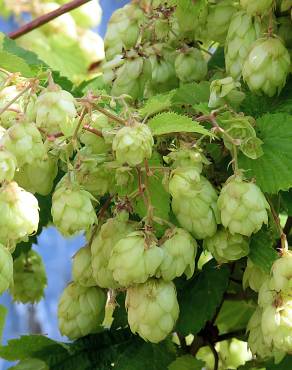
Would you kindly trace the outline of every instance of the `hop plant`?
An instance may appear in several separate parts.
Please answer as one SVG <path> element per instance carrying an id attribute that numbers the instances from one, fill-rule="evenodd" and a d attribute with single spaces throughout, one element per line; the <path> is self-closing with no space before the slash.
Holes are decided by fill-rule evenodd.
<path id="1" fill-rule="evenodd" d="M 211 108 L 217 108 L 225 104 L 229 104 L 231 106 L 235 107 L 239 106 L 244 99 L 246 95 L 242 92 L 238 90 L 242 85 L 231 77 L 227 77 L 222 79 L 216 80 L 212 80 L 210 88 L 210 96 L 208 106 Z"/>
<path id="2" fill-rule="evenodd" d="M 151 235 L 144 234 L 143 232 L 136 231 L 129 234 L 125 237 L 119 240 L 115 245 L 112 250 L 108 266 L 111 271 L 112 271 L 114 279 L 121 285 L 126 287 L 136 283 L 145 283 L 147 279 L 155 275 L 164 257 L 163 248 L 159 248 Z"/>
<path id="3" fill-rule="evenodd" d="M 181 82 L 186 83 L 197 81 L 200 81 L 204 79 L 207 73 L 207 63 L 204 57 L 199 49 L 193 48 L 189 48 L 185 50 L 182 50 L 175 60 L 175 69 L 177 77 L 179 78 Z"/>
<path id="4" fill-rule="evenodd" d="M 245 13 L 244 11 L 239 11 L 234 14 L 231 20 L 226 39 L 225 46 L 225 59 L 227 74 L 234 78 L 235 80 L 240 79 L 242 70 L 243 63 L 245 61 L 252 43 L 259 37 L 260 33 L 260 25 L 258 21 Z"/>
<path id="5" fill-rule="evenodd" d="M 169 164 L 171 163 L 173 168 L 182 168 L 195 170 L 200 174 L 202 173 L 204 163 L 206 165 L 211 164 L 200 150 L 185 148 L 180 148 L 180 149 L 173 151 L 165 157 L 164 158 L 165 162 Z"/>
<path id="6" fill-rule="evenodd" d="M 11 181 L 14 177 L 15 172 L 17 164 L 15 156 L 10 152 L 4 149 L 0 150 L 0 184 L 4 181 Z"/>
<path id="7" fill-rule="evenodd" d="M 222 189 L 218 199 L 218 207 L 221 213 L 221 219 L 223 226 L 229 230 L 231 234 L 239 234 L 249 236 L 253 233 L 255 233 L 261 229 L 263 223 L 268 224 L 268 215 L 267 211 L 270 207 L 261 191 L 254 183 L 246 182 L 239 176 L 234 176 L 229 178 Z"/>
<path id="8" fill-rule="evenodd" d="M 271 279 L 271 286 L 272 284 L 274 290 L 278 291 L 283 291 L 290 290 L 292 287 L 292 278 L 291 274 L 292 268 L 292 253 L 289 251 L 285 251 L 282 256 L 274 262 L 271 271 L 272 276 Z"/>
<path id="9" fill-rule="evenodd" d="M 269 37 L 267 38 L 257 40 L 253 45 L 244 63 L 242 72 L 243 76 L 251 91 L 257 94 L 265 94 L 270 97 L 280 93 L 286 82 L 290 67 L 290 56 L 288 51 L 285 47 L 280 39 Z"/>
<path id="10" fill-rule="evenodd" d="M 62 335 L 64 335 L 73 340 L 86 335 L 97 332 L 104 318 L 105 312 L 106 295 L 103 290 L 98 287 L 84 287 L 75 282 L 71 282 L 64 290 L 59 301 L 58 308 L 58 315 L 59 329 Z"/>
<path id="11" fill-rule="evenodd" d="M 5 248 L 1 243 L 0 246 L 0 294 L 1 294 L 9 288 L 9 287 L 13 282 L 13 260 L 11 255 L 7 248 Z"/>
<path id="12" fill-rule="evenodd" d="M 211 237 L 209 237 L 204 240 L 204 248 L 211 252 L 211 253 L 218 263 L 226 263 L 230 261 L 234 261 L 239 259 L 248 255 L 249 251 L 249 243 L 247 239 L 243 236 L 239 234 L 232 234 L 227 230 L 223 228 L 217 230 L 216 234 Z"/>
<path id="13" fill-rule="evenodd" d="M 28 253 L 23 253 L 13 261 L 13 277 L 14 283 L 10 289 L 10 292 L 12 296 L 14 301 L 25 303 L 34 303 L 40 301 L 44 294 L 44 290 L 47 284 L 46 271 L 41 257 L 38 253 L 31 249 Z"/>
<path id="14" fill-rule="evenodd" d="M 172 196 L 172 209 L 181 226 L 191 233 L 197 239 L 202 239 L 215 234 L 219 220 L 219 216 L 217 206 L 217 201 L 218 197 L 215 190 L 209 181 L 204 177 L 198 174 L 197 170 L 179 168 L 173 171 L 172 176 L 169 182 L 169 191 Z"/>
<path id="15" fill-rule="evenodd" d="M 126 237 L 129 233 L 133 232 L 133 225 L 127 221 L 127 214 L 122 213 L 114 218 L 109 219 L 101 226 L 100 230 L 93 240 L 91 246 L 92 260 L 92 264 L 93 276 L 98 286 L 105 288 L 115 288 L 120 285 L 115 281 L 113 277 L 113 272 L 109 268 L 109 262 L 112 250 L 117 243 L 122 239 Z"/>
<path id="16" fill-rule="evenodd" d="M 243 288 L 245 289 L 249 286 L 250 288 L 256 292 L 259 292 L 260 289 L 263 284 L 269 277 L 270 276 L 257 266 L 248 258 L 247 261 L 247 265 L 243 275 Z"/>
<path id="17" fill-rule="evenodd" d="M 87 287 L 95 286 L 96 284 L 95 279 L 94 281 L 91 260 L 91 252 L 90 247 L 86 246 L 84 247 L 79 249 L 73 258 L 72 269 L 72 273 L 73 281 L 77 283 L 82 286 Z"/>
<path id="18" fill-rule="evenodd" d="M 52 197 L 52 209 L 51 211 L 54 223 L 60 232 L 65 236 L 73 235 L 79 232 L 88 230 L 93 224 L 97 222 L 97 218 L 92 203 L 92 198 L 91 194 L 84 190 L 80 189 L 78 185 L 66 183 L 67 179 L 58 185 Z"/>
<path id="19" fill-rule="evenodd" d="M 146 283 L 137 285 L 127 289 L 126 302 L 126 306 L 128 313 L 128 320 L 130 328 L 133 333 L 137 333 L 145 340 L 153 343 L 157 343 L 165 339 L 172 330 L 179 314 L 179 308 L 176 295 L 175 285 L 171 282 L 166 282 L 162 280 L 150 279 Z"/>
<path id="20" fill-rule="evenodd" d="M 16 182 L 11 182 L 2 186 L 0 190 L 0 240 L 3 244 L 9 241 L 15 241 L 26 237 L 36 232 L 38 228 L 39 219 L 38 206 L 38 201 L 32 194 L 19 187 Z"/>
<path id="21" fill-rule="evenodd" d="M 240 4 L 243 9 L 247 12 L 247 14 L 255 16 L 256 15 L 264 15 L 268 13 L 273 7 L 274 0 L 259 0 L 255 1 L 249 0 L 240 0 Z"/>
<path id="22" fill-rule="evenodd" d="M 1 141 L 4 147 L 12 153 L 16 157 L 18 166 L 22 166 L 25 164 L 30 164 L 37 160 L 43 159 L 46 153 L 45 145 L 44 144 L 40 133 L 36 127 L 34 123 L 19 122 L 15 124 L 7 130 L 5 135 L 2 137 Z"/>
<path id="23" fill-rule="evenodd" d="M 174 228 L 176 229 L 166 231 L 164 236 L 162 239 L 163 243 L 160 245 L 164 252 L 164 256 L 161 264 L 158 270 L 157 277 L 162 277 L 164 281 L 170 281 L 177 277 L 185 274 L 188 279 L 191 278 L 194 272 L 195 264 L 195 259 L 197 251 L 197 245 L 196 241 L 192 238 L 190 234 L 183 229 L 179 228 Z"/>
<path id="24" fill-rule="evenodd" d="M 142 163 L 146 159 L 151 158 L 152 152 L 152 148 L 154 141 L 150 129 L 145 124 L 137 123 L 133 126 L 126 126 L 119 130 L 114 138 L 112 146 L 113 150 L 115 153 L 117 161 L 122 164 L 127 163 L 131 166 L 136 166 Z"/>
<path id="25" fill-rule="evenodd" d="M 75 100 L 73 96 L 68 92 L 62 89 L 58 86 L 52 83 L 48 88 L 43 91 L 38 97 L 36 103 L 36 122 L 37 126 L 42 128 L 49 134 L 53 134 L 57 132 L 62 131 L 64 135 L 68 136 L 72 135 L 75 128 L 75 121 L 74 119 L 76 115 Z"/>

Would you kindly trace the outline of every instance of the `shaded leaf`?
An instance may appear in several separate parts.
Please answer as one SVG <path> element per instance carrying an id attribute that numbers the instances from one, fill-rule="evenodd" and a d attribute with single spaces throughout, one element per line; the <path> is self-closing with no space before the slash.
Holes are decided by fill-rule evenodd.
<path id="1" fill-rule="evenodd" d="M 193 105 L 203 103 L 208 103 L 210 94 L 210 82 L 206 81 L 203 81 L 199 83 L 190 83 L 181 85 L 178 89 L 176 89 L 172 99 L 173 104 L 188 105 Z"/>
<path id="2" fill-rule="evenodd" d="M 174 90 L 164 94 L 155 95 L 155 96 L 149 98 L 144 106 L 140 109 L 140 113 L 143 117 L 146 116 L 151 116 L 157 113 L 161 112 L 170 108 L 172 104 L 172 98 L 175 94 L 175 90 Z"/>
<path id="3" fill-rule="evenodd" d="M 204 364 L 205 363 L 201 361 L 190 355 L 185 355 L 181 357 L 178 357 L 173 363 L 172 362 L 168 368 L 170 370 L 200 370 L 203 368 Z"/>

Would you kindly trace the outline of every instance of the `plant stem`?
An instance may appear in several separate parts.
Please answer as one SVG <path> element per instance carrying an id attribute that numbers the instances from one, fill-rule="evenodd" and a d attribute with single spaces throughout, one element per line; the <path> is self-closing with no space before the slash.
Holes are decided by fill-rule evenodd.
<path id="1" fill-rule="evenodd" d="M 72 138 L 72 142 L 73 142 L 77 139 L 77 135 L 82 123 L 85 116 L 87 112 L 87 109 L 85 108 L 84 107 L 80 116 L 80 118 L 73 134 Z"/>
<path id="2" fill-rule="evenodd" d="M 95 105 L 95 109 L 107 116 L 111 119 L 115 121 L 124 125 L 126 125 L 126 121 L 114 114 L 103 108 L 98 106 L 99 105 Z"/>
<path id="3" fill-rule="evenodd" d="M 103 137 L 102 132 L 94 128 L 89 125 L 85 124 L 83 127 L 83 129 L 96 135 L 96 136 Z"/>
<path id="4" fill-rule="evenodd" d="M 218 370 L 219 368 L 219 356 L 214 345 L 210 341 L 208 344 L 210 348 L 211 349 L 214 356 L 214 370 Z"/>
<path id="5" fill-rule="evenodd" d="M 63 5 L 57 9 L 52 11 L 37 18 L 21 27 L 15 31 L 12 32 L 7 35 L 12 39 L 16 39 L 23 35 L 24 35 L 39 27 L 64 14 L 76 8 L 92 0 L 72 0 L 72 1 Z"/>

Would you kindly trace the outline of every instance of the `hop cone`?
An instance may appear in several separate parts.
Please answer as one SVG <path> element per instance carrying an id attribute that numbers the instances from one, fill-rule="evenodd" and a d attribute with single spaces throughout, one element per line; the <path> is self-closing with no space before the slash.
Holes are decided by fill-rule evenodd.
<path id="1" fill-rule="evenodd" d="M 142 232 L 132 232 L 117 242 L 113 248 L 112 251 L 108 266 L 112 271 L 114 279 L 121 285 L 126 287 L 136 283 L 144 283 L 150 277 L 155 276 L 160 265 L 164 257 L 164 254 L 162 248 L 157 247 L 156 243 L 150 239 Z"/>
<path id="2" fill-rule="evenodd" d="M 51 156 L 47 156 L 47 158 L 37 160 L 32 163 L 27 164 L 23 165 L 15 175 L 15 181 L 22 187 L 29 192 L 36 193 L 40 194 L 44 196 L 49 194 L 53 187 L 53 183 L 58 171 L 57 160 Z"/>
<path id="3" fill-rule="evenodd" d="M 71 136 L 75 128 L 74 119 L 76 115 L 75 100 L 73 96 L 69 92 L 60 89 L 56 84 L 51 87 L 49 87 L 41 93 L 36 102 L 36 124 L 40 127 L 44 129 L 48 134 L 52 134 L 61 131 L 67 136 Z"/>
<path id="4" fill-rule="evenodd" d="M 259 291 L 263 283 L 268 279 L 269 275 L 266 273 L 261 269 L 255 265 L 254 265 L 252 261 L 248 258 L 247 261 L 247 265 L 243 275 L 243 288 L 245 289 L 249 286 L 250 288 L 256 292 L 260 292 Z"/>
<path id="5" fill-rule="evenodd" d="M 9 288 L 9 287 L 13 282 L 13 260 L 11 255 L 9 251 L 1 244 L 0 245 L 0 294 L 1 294 Z"/>
<path id="6" fill-rule="evenodd" d="M 284 254 L 280 257 L 282 258 L 277 259 L 273 264 L 271 272 L 272 273 L 271 286 L 272 284 L 274 290 L 279 291 L 277 292 L 282 291 L 291 290 L 292 288 L 292 273 L 291 275 L 292 267 L 292 253 L 288 251 L 289 252 L 284 252 Z"/>
<path id="7" fill-rule="evenodd" d="M 175 168 L 180 168 L 196 170 L 199 174 L 202 172 L 203 168 L 203 164 L 208 164 L 210 163 L 207 159 L 199 150 L 195 150 L 186 148 L 181 148 L 180 150 L 174 151 L 167 155 L 164 159 L 167 164 L 172 163 L 172 167 Z"/>
<path id="8" fill-rule="evenodd" d="M 126 220 L 119 216 L 119 217 L 109 219 L 101 226 L 100 230 L 94 239 L 91 245 L 92 261 L 93 276 L 98 286 L 105 288 L 116 288 L 119 284 L 114 280 L 112 271 L 110 270 L 108 266 L 112 250 L 119 240 L 126 237 L 129 233 L 133 231 L 133 226 Z"/>
<path id="9" fill-rule="evenodd" d="M 233 0 L 223 0 L 217 4 L 209 5 L 209 8 L 207 20 L 207 35 L 209 39 L 220 43 L 224 45 L 227 34 L 231 19 L 236 10 Z"/>
<path id="10" fill-rule="evenodd" d="M 203 80 L 207 73 L 207 63 L 202 54 L 201 51 L 195 48 L 191 48 L 184 51 L 182 51 L 177 57 L 175 61 L 175 69 L 177 77 L 179 78 L 181 82 L 186 83 Z"/>
<path id="11" fill-rule="evenodd" d="M 248 255 L 249 251 L 249 244 L 247 239 L 243 236 L 239 234 L 231 234 L 227 229 L 221 228 L 211 237 L 206 238 L 204 241 L 204 247 L 211 253 L 218 263 L 226 263 L 230 261 L 234 261 L 239 259 Z"/>
<path id="12" fill-rule="evenodd" d="M 14 177 L 15 172 L 16 168 L 17 165 L 15 156 L 10 152 L 3 149 L 0 149 L 0 184 L 4 181 L 11 181 Z"/>
<path id="13" fill-rule="evenodd" d="M 13 153 L 17 160 L 18 166 L 21 166 L 28 163 L 29 164 L 44 157 L 46 153 L 45 146 L 42 140 L 41 134 L 36 127 L 34 123 L 26 123 L 22 122 L 20 123 L 15 123 L 12 127 L 8 129 L 6 133 L 1 140 L 6 149 Z"/>
<path id="14" fill-rule="evenodd" d="M 72 269 L 72 273 L 73 281 L 77 283 L 82 286 L 87 287 L 95 286 L 97 284 L 96 283 L 93 277 L 93 274 L 91 262 L 91 252 L 90 248 L 86 246 L 87 247 L 80 248 L 74 256 L 73 258 Z"/>
<path id="15" fill-rule="evenodd" d="M 98 287 L 84 287 L 72 281 L 64 290 L 58 304 L 58 315 L 59 329 L 62 335 L 64 335 L 73 340 L 86 335 L 97 332 L 101 323 L 103 322 L 105 311 L 106 296 L 103 290 Z"/>
<path id="16" fill-rule="evenodd" d="M 2 186 L 0 190 L 0 240 L 4 243 L 11 240 L 15 240 L 23 238 L 37 231 L 39 222 L 38 203 L 37 199 L 30 193 L 19 187 L 15 181 Z"/>
<path id="17" fill-rule="evenodd" d="M 243 11 L 239 11 L 234 14 L 231 21 L 226 39 L 225 48 L 225 59 L 227 74 L 234 78 L 235 80 L 240 78 L 243 64 L 248 54 L 250 48 L 253 42 L 259 37 L 260 33 L 260 26 L 257 20 L 254 19 Z"/>
<path id="18" fill-rule="evenodd" d="M 19 114 L 17 112 L 21 111 L 22 112 L 26 102 L 27 94 L 25 94 L 18 98 L 9 108 L 12 110 L 7 110 L 3 112 L 0 116 L 0 123 L 2 127 L 8 128 L 12 126 L 17 118 Z M 18 85 L 12 85 L 1 88 L 0 93 L 0 109 L 4 108 L 7 104 L 11 102 L 21 91 L 23 87 L 18 87 Z"/>
<path id="19" fill-rule="evenodd" d="M 169 182 L 169 191 L 172 196 L 172 209 L 181 226 L 193 234 L 196 239 L 202 239 L 214 235 L 217 229 L 217 223 L 219 223 L 219 217 L 217 207 L 217 201 L 218 197 L 215 190 L 209 181 L 204 177 L 199 175 L 196 170 L 182 169 L 175 169 Z"/>
<path id="20" fill-rule="evenodd" d="M 152 154 L 152 147 L 154 143 L 152 135 L 150 129 L 145 125 L 139 123 L 132 127 L 129 126 L 124 127 L 118 131 L 113 141 L 112 147 L 115 152 L 116 158 L 118 162 L 122 164 L 127 163 L 131 166 L 136 166 L 143 163 L 144 159 L 149 159 Z"/>
<path id="21" fill-rule="evenodd" d="M 208 106 L 211 108 L 217 108 L 224 105 L 224 104 L 228 104 L 234 107 L 238 107 L 245 97 L 245 94 L 238 89 L 242 86 L 239 82 L 234 81 L 232 77 L 227 77 L 222 79 L 216 80 L 212 80 L 210 88 L 210 97 Z"/>
<path id="22" fill-rule="evenodd" d="M 239 175 L 235 177 L 231 177 L 225 184 L 222 189 L 218 199 L 218 207 L 221 213 L 221 218 L 223 226 L 227 228 L 232 235 L 237 233 L 242 235 L 249 236 L 253 233 L 255 233 L 261 229 L 263 223 L 268 224 L 268 215 L 267 210 L 269 210 L 269 206 L 261 190 L 253 183 L 243 181 Z"/>
<path id="23" fill-rule="evenodd" d="M 32 250 L 28 252 L 22 254 L 14 260 L 13 267 L 13 277 L 14 283 L 10 290 L 12 296 L 15 301 L 25 303 L 34 303 L 40 301 L 44 294 L 44 290 L 47 284 L 46 272 L 41 256 L 36 252 Z"/>
<path id="24" fill-rule="evenodd" d="M 274 38 L 258 39 L 253 45 L 244 63 L 242 72 L 243 76 L 251 91 L 257 94 L 260 94 L 264 93 L 270 97 L 280 93 L 286 82 L 290 67 L 290 56 L 288 51 L 283 44 L 280 39 Z"/>
<path id="25" fill-rule="evenodd" d="M 79 232 L 88 230 L 97 220 L 97 219 L 92 202 L 92 195 L 86 191 L 81 189 L 74 185 L 67 185 L 63 183 L 58 186 L 53 195 L 52 200 L 52 209 L 51 211 L 54 223 L 60 232 L 65 236 L 73 235 Z"/>
<path id="26" fill-rule="evenodd" d="M 240 4 L 243 9 L 250 15 L 264 15 L 268 13 L 272 9 L 274 1 L 275 0 L 259 0 L 255 1 L 251 0 L 240 0 Z"/>
<path id="27" fill-rule="evenodd" d="M 196 241 L 192 238 L 190 234 L 183 229 L 179 228 L 175 228 L 174 230 L 168 230 L 165 234 L 162 240 L 166 239 L 161 246 L 164 252 L 164 256 L 161 264 L 159 268 L 157 276 L 162 277 L 164 281 L 170 281 L 184 274 L 189 278 L 193 275 L 195 266 L 195 259 L 197 251 L 197 245 Z"/>
<path id="28" fill-rule="evenodd" d="M 128 321 L 132 332 L 137 333 L 145 340 L 156 344 L 166 338 L 168 334 L 170 334 L 179 315 L 179 308 L 176 295 L 175 285 L 171 282 L 165 282 L 162 280 L 151 279 L 144 284 L 135 285 L 127 290 L 126 301 L 126 307 L 128 311 Z"/>

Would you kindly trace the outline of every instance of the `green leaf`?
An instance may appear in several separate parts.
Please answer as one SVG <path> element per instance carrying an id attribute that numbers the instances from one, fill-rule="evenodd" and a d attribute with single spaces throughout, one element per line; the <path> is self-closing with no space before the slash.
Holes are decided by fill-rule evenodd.
<path id="1" fill-rule="evenodd" d="M 181 85 L 178 89 L 176 89 L 174 94 L 172 98 L 172 103 L 180 105 L 193 105 L 203 103 L 208 103 L 210 94 L 210 82 L 207 81 L 203 81 L 199 83 L 190 83 Z"/>
<path id="2" fill-rule="evenodd" d="M 278 364 L 270 364 L 266 366 L 266 370 L 291 370 L 292 368 L 292 355 L 288 355 Z"/>
<path id="3" fill-rule="evenodd" d="M 25 61 L 19 57 L 2 50 L 1 52 L 0 50 L 0 67 L 9 71 L 13 73 L 14 72 L 19 72 L 25 77 L 32 77 L 34 76 L 34 72 L 33 72 Z"/>
<path id="4" fill-rule="evenodd" d="M 146 104 L 141 108 L 139 112 L 143 117 L 147 116 L 151 116 L 157 113 L 161 112 L 170 108 L 172 104 L 172 98 L 175 94 L 175 90 L 174 90 L 164 94 L 159 94 L 149 98 L 146 102 Z"/>
<path id="5" fill-rule="evenodd" d="M 2 341 L 2 337 L 5 323 L 5 321 L 7 313 L 7 308 L 5 306 L 1 305 L 0 306 L 0 342 Z"/>
<path id="6" fill-rule="evenodd" d="M 288 216 L 292 216 L 292 190 L 291 190 L 287 192 L 281 192 L 280 195 L 281 199 L 281 203 L 282 203 L 284 207 L 286 212 L 287 212 Z"/>
<path id="7" fill-rule="evenodd" d="M 208 68 L 211 69 L 219 68 L 221 69 L 225 69 L 225 62 L 224 51 L 224 47 L 218 47 L 215 52 L 211 58 L 208 63 Z"/>
<path id="8" fill-rule="evenodd" d="M 207 130 L 197 122 L 192 120 L 190 117 L 177 114 L 173 112 L 168 112 L 166 113 L 162 113 L 155 116 L 147 122 L 149 126 L 152 131 L 153 135 L 157 136 L 166 134 L 184 132 L 191 132 L 209 136 L 211 137 L 215 136 L 211 132 Z"/>
<path id="9" fill-rule="evenodd" d="M 277 193 L 281 190 L 287 190 L 292 187 L 292 116 L 282 113 L 277 114 L 266 114 L 257 120 L 257 128 L 256 126 L 257 136 L 264 142 L 262 147 L 264 154 L 260 157 L 254 160 L 253 160 L 242 155 L 239 156 L 239 166 L 245 170 L 246 170 L 245 175 L 249 178 L 255 177 L 258 184 L 264 192 L 270 193 L 272 194 Z"/>
<path id="10" fill-rule="evenodd" d="M 11 370 L 48 370 L 47 364 L 43 361 L 38 359 L 25 359 L 27 360 L 20 361 L 17 365 L 10 368 L 8 369 Z"/>
<path id="11" fill-rule="evenodd" d="M 273 263 L 278 257 L 277 251 L 273 248 L 273 240 L 270 236 L 264 229 L 255 234 L 251 237 L 249 258 L 251 259 L 253 263 L 259 267 L 264 271 L 269 274 Z"/>
<path id="12" fill-rule="evenodd" d="M 229 280 L 230 270 L 226 265 L 219 267 L 214 259 L 213 259 L 206 264 L 205 264 L 201 273 L 195 278 L 186 283 L 182 290 L 178 292 L 178 296 L 180 307 L 180 314 L 177 325 L 177 330 L 181 335 L 195 334 L 199 332 L 205 325 L 207 321 L 211 320 L 217 308 L 221 302 L 223 295 L 227 288 Z"/>
<path id="13" fill-rule="evenodd" d="M 205 363 L 201 361 L 190 355 L 185 355 L 178 358 L 172 363 L 170 365 L 168 368 L 170 370 L 200 370 L 203 368 L 204 364 Z"/>
<path id="14" fill-rule="evenodd" d="M 125 292 L 124 294 L 123 292 L 119 294 L 116 299 L 117 305 L 113 313 L 113 322 L 111 326 L 111 328 L 115 329 L 122 328 L 128 326 L 127 312 L 125 306 Z"/>

